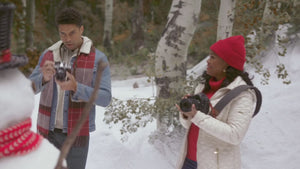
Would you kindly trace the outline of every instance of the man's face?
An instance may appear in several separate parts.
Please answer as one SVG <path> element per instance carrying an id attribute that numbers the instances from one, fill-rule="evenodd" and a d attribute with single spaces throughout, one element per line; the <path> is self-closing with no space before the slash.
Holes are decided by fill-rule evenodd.
<path id="1" fill-rule="evenodd" d="M 64 44 L 68 49 L 73 50 L 80 47 L 79 46 L 82 44 L 82 39 L 81 37 L 84 29 L 83 26 L 78 27 L 77 25 L 73 24 L 61 24 L 57 26 L 59 27 L 58 28 L 60 37 Z"/>

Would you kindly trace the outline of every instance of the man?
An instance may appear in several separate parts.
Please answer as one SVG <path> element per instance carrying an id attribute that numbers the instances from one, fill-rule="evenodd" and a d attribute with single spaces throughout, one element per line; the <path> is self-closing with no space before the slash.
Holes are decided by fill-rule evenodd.
<path id="1" fill-rule="evenodd" d="M 90 97 L 94 88 L 98 88 L 98 95 L 94 104 L 104 107 L 110 103 L 111 99 L 111 88 L 110 69 L 108 65 L 102 73 L 100 86 L 95 86 L 95 79 L 99 59 L 108 63 L 107 57 L 93 46 L 92 42 L 89 38 L 82 36 L 84 29 L 81 16 L 74 8 L 66 8 L 59 13 L 56 17 L 56 22 L 61 40 L 51 46 L 40 56 L 38 64 L 29 78 L 32 80 L 36 93 L 41 92 L 37 125 L 38 131 L 59 149 L 67 136 L 73 130 L 83 111 L 83 109 Z M 68 169 L 81 169 L 85 168 L 89 144 L 89 132 L 95 131 L 95 106 L 92 106 L 88 119 L 77 136 L 75 142 L 72 146 L 67 157 Z M 57 65 L 67 70 L 65 79 L 58 76 Z"/>

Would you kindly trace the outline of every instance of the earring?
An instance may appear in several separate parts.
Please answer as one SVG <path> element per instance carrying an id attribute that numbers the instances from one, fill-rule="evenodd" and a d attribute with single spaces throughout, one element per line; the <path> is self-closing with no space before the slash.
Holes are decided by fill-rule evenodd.
<path id="1" fill-rule="evenodd" d="M 223 69 L 223 72 L 226 73 L 226 69 Z"/>

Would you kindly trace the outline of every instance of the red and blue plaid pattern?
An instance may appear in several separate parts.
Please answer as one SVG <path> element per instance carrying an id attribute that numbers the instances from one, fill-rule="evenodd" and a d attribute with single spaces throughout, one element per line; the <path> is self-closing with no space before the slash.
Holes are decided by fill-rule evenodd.
<path id="1" fill-rule="evenodd" d="M 53 97 L 53 93 L 55 82 L 52 78 L 45 87 L 41 93 L 40 100 L 39 111 L 37 125 L 38 130 L 44 137 L 48 136 L 50 120 L 51 111 L 52 107 L 51 108 Z M 73 68 L 72 72 L 77 82 L 91 87 L 93 78 L 93 73 L 95 58 L 95 49 L 93 46 L 90 53 L 88 54 L 81 53 L 76 59 L 75 63 L 73 64 Z M 77 102 L 73 102 L 70 95 L 69 99 L 68 118 L 68 134 L 70 134 L 79 120 L 83 112 L 86 102 L 82 101 Z M 86 120 L 85 124 L 81 129 L 77 137 L 84 136 L 89 136 L 89 120 Z M 53 61 L 53 55 L 51 51 L 48 51 L 44 56 L 40 66 L 42 67 L 45 61 L 48 60 Z"/>

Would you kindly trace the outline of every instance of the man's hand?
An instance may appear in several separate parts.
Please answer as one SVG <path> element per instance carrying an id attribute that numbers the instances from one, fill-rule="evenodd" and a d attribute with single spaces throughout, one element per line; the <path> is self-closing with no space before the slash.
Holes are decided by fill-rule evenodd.
<path id="1" fill-rule="evenodd" d="M 60 81 L 56 79 L 56 83 L 60 86 L 62 90 L 68 90 L 76 92 L 77 88 L 77 83 L 74 76 L 72 74 L 67 71 L 66 73 L 68 74 L 66 74 L 67 80 L 65 81 Z"/>
<path id="2" fill-rule="evenodd" d="M 52 79 L 55 73 L 54 62 L 52 61 L 46 60 L 44 64 L 41 69 L 43 76 L 43 83 L 46 83 Z"/>

